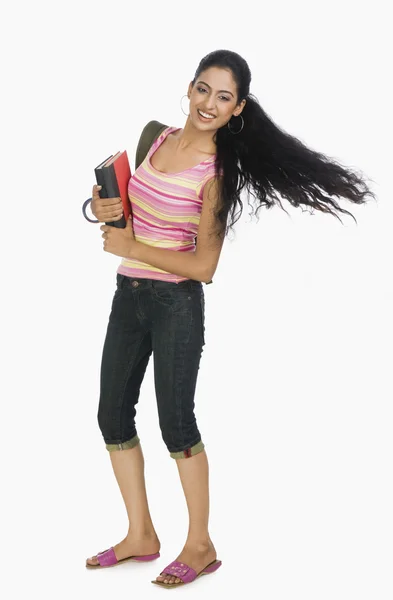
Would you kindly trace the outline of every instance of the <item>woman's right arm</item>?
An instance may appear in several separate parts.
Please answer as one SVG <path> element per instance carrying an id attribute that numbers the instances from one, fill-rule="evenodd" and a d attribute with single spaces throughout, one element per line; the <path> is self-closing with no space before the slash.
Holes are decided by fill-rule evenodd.
<path id="1" fill-rule="evenodd" d="M 123 208 L 121 198 L 100 198 L 99 191 L 102 186 L 94 185 L 92 191 L 91 210 L 96 219 L 100 222 L 113 222 L 121 219 L 123 214 Z"/>

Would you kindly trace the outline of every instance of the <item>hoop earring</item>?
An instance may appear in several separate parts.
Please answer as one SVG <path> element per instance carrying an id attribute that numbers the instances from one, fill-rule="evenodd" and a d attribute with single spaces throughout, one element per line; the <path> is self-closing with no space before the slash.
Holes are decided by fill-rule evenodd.
<path id="1" fill-rule="evenodd" d="M 229 130 L 231 133 L 231 134 L 235 135 L 241 132 L 244 126 L 244 120 L 241 114 L 239 115 L 237 115 L 241 118 L 242 122 L 242 125 L 239 131 L 236 132 L 232 131 L 231 127 L 230 126 L 230 120 L 227 125 Z"/>
<path id="2" fill-rule="evenodd" d="M 185 96 L 188 97 L 186 93 L 185 95 L 183 95 L 180 101 L 180 104 L 182 112 L 187 116 L 189 116 L 189 113 L 185 113 L 185 111 L 183 109 L 182 105 L 182 101 Z"/>

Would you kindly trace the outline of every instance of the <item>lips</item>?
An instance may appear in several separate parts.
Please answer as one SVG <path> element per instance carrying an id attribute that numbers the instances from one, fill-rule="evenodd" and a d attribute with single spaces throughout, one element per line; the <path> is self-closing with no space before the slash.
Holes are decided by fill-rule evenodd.
<path id="1" fill-rule="evenodd" d="M 201 111 L 200 109 L 197 109 L 199 114 L 204 118 L 208 118 L 212 119 L 215 118 L 215 115 L 211 115 L 211 114 L 205 111 Z M 209 117 L 204 117 L 204 116 L 201 112 L 207 115 L 209 115 Z"/>

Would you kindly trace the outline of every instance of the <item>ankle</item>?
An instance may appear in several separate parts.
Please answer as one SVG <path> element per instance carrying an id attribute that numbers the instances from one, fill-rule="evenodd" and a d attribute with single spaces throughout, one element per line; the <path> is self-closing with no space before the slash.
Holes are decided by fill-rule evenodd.
<path id="1" fill-rule="evenodd" d="M 147 527 L 139 528 L 135 527 L 133 528 L 129 528 L 127 535 L 127 538 L 134 541 L 137 540 L 158 540 L 157 534 L 153 527 Z"/>
<path id="2" fill-rule="evenodd" d="M 209 536 L 203 536 L 199 535 L 188 535 L 185 546 L 191 548 L 195 551 L 202 552 L 202 553 L 215 548 Z"/>

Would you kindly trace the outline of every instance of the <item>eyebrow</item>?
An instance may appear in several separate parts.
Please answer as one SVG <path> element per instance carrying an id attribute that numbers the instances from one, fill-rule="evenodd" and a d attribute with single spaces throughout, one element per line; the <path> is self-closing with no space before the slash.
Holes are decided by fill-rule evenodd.
<path id="1" fill-rule="evenodd" d="M 233 98 L 234 96 L 230 91 L 226 90 L 219 90 L 219 93 L 223 92 L 232 95 Z M 210 88 L 211 90 L 211 86 L 209 86 L 206 82 L 200 81 L 196 82 L 199 84 L 200 83 Z"/>

